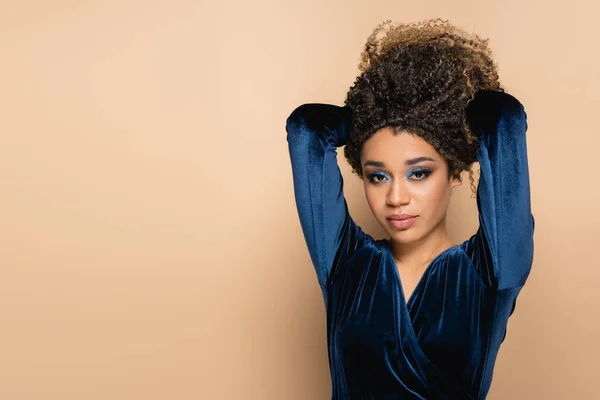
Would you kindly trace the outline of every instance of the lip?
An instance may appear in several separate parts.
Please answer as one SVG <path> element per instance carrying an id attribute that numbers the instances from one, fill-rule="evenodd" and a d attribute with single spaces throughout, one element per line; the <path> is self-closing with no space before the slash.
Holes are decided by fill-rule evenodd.
<path id="1" fill-rule="evenodd" d="M 387 218 L 388 223 L 394 227 L 400 229 L 407 229 L 415 223 L 418 216 L 406 214 L 395 214 L 388 217 Z"/>

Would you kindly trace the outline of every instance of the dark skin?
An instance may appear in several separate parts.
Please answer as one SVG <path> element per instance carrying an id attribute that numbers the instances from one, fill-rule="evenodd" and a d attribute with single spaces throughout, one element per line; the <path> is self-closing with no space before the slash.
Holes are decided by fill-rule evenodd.
<path id="1" fill-rule="evenodd" d="M 364 143 L 361 154 L 364 188 L 367 201 L 374 216 L 389 235 L 405 295 L 408 300 L 426 268 L 435 257 L 453 245 L 448 235 L 446 224 L 446 215 L 452 190 L 462 184 L 459 176 L 449 174 L 447 162 L 430 144 L 418 136 L 410 133 L 395 134 L 391 128 L 382 128 Z M 387 218 L 393 214 L 415 215 L 415 222 L 407 228 L 397 228 Z"/>

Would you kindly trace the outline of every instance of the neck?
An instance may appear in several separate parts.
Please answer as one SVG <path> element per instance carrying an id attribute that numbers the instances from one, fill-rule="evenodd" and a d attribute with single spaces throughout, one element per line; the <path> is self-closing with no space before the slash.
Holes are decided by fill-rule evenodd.
<path id="1" fill-rule="evenodd" d="M 451 242 L 446 229 L 445 218 L 433 231 L 419 241 L 407 244 L 400 244 L 391 240 L 393 254 L 398 264 L 411 269 L 419 269 L 427 265 L 439 254 L 452 246 Z"/>

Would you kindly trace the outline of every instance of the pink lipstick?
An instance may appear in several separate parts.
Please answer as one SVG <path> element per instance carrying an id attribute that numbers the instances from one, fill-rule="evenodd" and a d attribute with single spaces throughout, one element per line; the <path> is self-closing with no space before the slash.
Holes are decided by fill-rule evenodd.
<path id="1" fill-rule="evenodd" d="M 415 223 L 417 216 L 406 214 L 394 214 L 386 218 L 388 223 L 394 227 L 400 229 L 407 229 Z"/>

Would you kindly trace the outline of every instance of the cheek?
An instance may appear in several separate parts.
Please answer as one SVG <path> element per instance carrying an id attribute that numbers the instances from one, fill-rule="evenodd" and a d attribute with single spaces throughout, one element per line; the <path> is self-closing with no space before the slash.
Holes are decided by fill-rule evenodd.
<path id="1" fill-rule="evenodd" d="M 370 209 L 374 212 L 383 206 L 383 204 L 385 201 L 385 191 L 380 187 L 375 187 L 371 185 L 365 185 L 365 196 Z"/>
<path id="2" fill-rule="evenodd" d="M 442 179 L 437 178 L 428 180 L 418 187 L 414 189 L 414 198 L 417 199 L 431 211 L 441 211 L 441 208 L 445 208 L 449 195 L 449 185 L 447 181 Z"/>
<path id="3" fill-rule="evenodd" d="M 375 205 L 375 196 L 373 190 L 365 185 L 364 192 L 365 190 L 365 196 L 368 204 L 371 209 L 373 209 Z"/>

